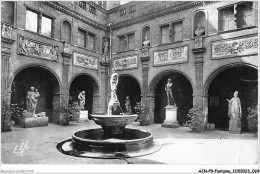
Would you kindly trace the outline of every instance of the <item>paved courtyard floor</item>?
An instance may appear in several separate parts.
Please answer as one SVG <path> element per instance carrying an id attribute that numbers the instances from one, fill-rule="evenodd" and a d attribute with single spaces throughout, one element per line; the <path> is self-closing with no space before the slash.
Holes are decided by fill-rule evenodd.
<path id="1" fill-rule="evenodd" d="M 7 132 L 2 132 L 1 137 L 1 163 L 4 164 L 130 164 L 183 164 L 187 165 L 198 164 L 202 165 L 209 164 L 215 164 L 219 165 L 228 164 L 234 165 L 241 164 L 258 164 L 258 138 L 256 134 L 249 133 L 235 134 L 231 134 L 226 131 L 206 131 L 201 133 L 192 132 L 188 127 L 180 127 L 175 129 L 171 128 L 164 128 L 159 124 L 154 124 L 147 126 L 139 126 L 138 121 L 126 127 L 133 128 L 149 131 L 154 136 L 154 141 L 159 143 L 163 146 L 158 152 L 148 155 L 134 158 L 120 159 L 107 159 L 81 158 L 64 155 L 55 148 L 57 144 L 65 140 L 70 139 L 73 133 L 80 130 L 95 128 L 101 128 L 92 121 L 88 122 L 82 123 L 71 122 L 69 126 L 62 126 L 50 123 L 47 127 L 23 128 L 15 127 L 13 131 Z M 18 153 L 23 142 L 25 146 L 23 153 Z"/>

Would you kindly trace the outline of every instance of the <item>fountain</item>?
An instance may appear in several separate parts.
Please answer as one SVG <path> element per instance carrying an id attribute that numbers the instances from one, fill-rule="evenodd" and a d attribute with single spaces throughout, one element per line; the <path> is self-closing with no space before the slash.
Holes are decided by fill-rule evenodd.
<path id="1" fill-rule="evenodd" d="M 101 126 L 103 128 L 95 129 L 91 129 L 79 131 L 72 135 L 72 139 L 62 142 L 57 145 L 57 149 L 64 154 L 74 156 L 81 157 L 104 158 L 122 158 L 135 157 L 150 154 L 155 152 L 159 150 L 161 146 L 153 141 L 153 136 L 149 132 L 141 130 L 136 129 L 124 128 L 128 125 L 134 122 L 138 115 L 134 114 L 124 114 L 121 108 L 117 97 L 116 92 L 118 81 L 118 75 L 113 68 L 110 81 L 111 89 L 111 98 L 108 107 L 106 115 L 98 114 L 92 114 L 95 123 Z"/>

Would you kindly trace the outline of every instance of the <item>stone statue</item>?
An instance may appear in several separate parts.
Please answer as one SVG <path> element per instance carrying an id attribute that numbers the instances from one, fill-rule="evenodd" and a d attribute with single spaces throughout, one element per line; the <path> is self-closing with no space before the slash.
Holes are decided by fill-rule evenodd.
<path id="1" fill-rule="evenodd" d="M 115 67 L 114 69 L 113 67 L 110 81 L 111 89 L 111 100 L 116 101 L 118 101 L 117 95 L 116 93 L 118 81 L 118 75 L 115 71 Z"/>
<path id="2" fill-rule="evenodd" d="M 103 45 L 103 52 L 104 54 L 108 54 L 109 48 L 108 49 L 109 45 L 108 40 L 107 38 L 104 38 Z"/>
<path id="3" fill-rule="evenodd" d="M 115 67 L 114 69 L 113 67 L 111 76 L 110 80 L 111 92 L 111 97 L 108 105 L 107 114 L 109 115 L 116 114 L 120 114 L 120 110 L 118 110 L 122 108 L 120 108 L 120 104 L 118 100 L 116 92 L 118 83 L 118 75 L 115 71 Z"/>
<path id="4" fill-rule="evenodd" d="M 125 102 L 126 113 L 131 113 L 131 108 L 129 96 L 127 96 Z"/>
<path id="5" fill-rule="evenodd" d="M 84 110 L 85 102 L 85 91 L 83 91 L 79 93 L 78 97 L 80 104 L 80 109 L 83 110 Z"/>
<path id="6" fill-rule="evenodd" d="M 204 27 L 200 24 L 202 23 L 198 23 L 197 27 L 198 27 L 195 31 L 196 36 L 199 36 L 204 35 L 205 31 Z"/>
<path id="7" fill-rule="evenodd" d="M 124 41 L 123 45 L 124 43 L 124 51 L 126 51 L 127 47 L 127 38 L 125 36 Z"/>
<path id="8" fill-rule="evenodd" d="M 27 92 L 27 100 L 26 102 L 27 106 L 27 110 L 30 114 L 32 118 L 33 117 L 35 113 L 36 108 L 38 100 L 37 99 L 40 95 L 37 89 L 36 89 L 32 86 L 31 88 L 30 86 L 30 91 Z"/>
<path id="9" fill-rule="evenodd" d="M 169 78 L 167 84 L 165 86 L 165 90 L 167 95 L 168 105 L 172 105 L 176 106 L 173 96 L 172 92 L 172 88 L 173 82 L 172 84 L 171 78 Z"/>
<path id="10" fill-rule="evenodd" d="M 228 114 L 229 118 L 232 119 L 240 120 L 242 116 L 242 112 L 240 99 L 236 96 L 238 96 L 238 91 L 235 91 L 234 93 L 234 97 L 230 100 L 227 99 L 228 103 L 229 101 Z"/>
<path id="11" fill-rule="evenodd" d="M 150 41 L 147 36 L 145 36 L 145 40 L 143 42 L 143 47 L 145 47 L 150 46 Z"/>
<path id="12" fill-rule="evenodd" d="M 228 115 L 230 119 L 229 124 L 229 131 L 230 133 L 234 133 L 238 134 L 241 133 L 241 124 L 242 112 L 240 99 L 237 97 L 238 93 L 238 91 L 235 91 L 234 93 L 234 97 L 230 100 L 227 99 L 227 100 L 229 103 L 228 111 Z"/>

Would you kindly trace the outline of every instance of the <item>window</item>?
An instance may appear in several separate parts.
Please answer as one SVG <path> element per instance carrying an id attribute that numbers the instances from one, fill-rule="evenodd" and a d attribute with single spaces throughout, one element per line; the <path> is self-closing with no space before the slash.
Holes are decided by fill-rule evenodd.
<path id="1" fill-rule="evenodd" d="M 33 31 L 33 32 L 37 32 L 38 28 L 38 17 L 37 13 L 32 12 L 28 10 L 26 12 L 26 30 Z"/>
<path id="2" fill-rule="evenodd" d="M 39 33 L 49 37 L 53 36 L 52 35 L 52 19 L 48 17 L 41 14 L 42 13 L 38 13 L 28 10 L 26 12 L 26 24 L 25 29 L 31 31 Z"/>
<path id="3" fill-rule="evenodd" d="M 85 31 L 79 29 L 78 32 L 78 45 L 82 47 L 86 47 L 86 35 Z"/>
<path id="4" fill-rule="evenodd" d="M 128 37 L 128 50 L 130 50 L 134 49 L 135 42 L 134 44 L 135 41 L 134 38 L 134 34 L 129 34 Z"/>
<path id="5" fill-rule="evenodd" d="M 121 36 L 119 36 L 119 50 L 120 52 L 129 50 L 133 50 L 135 47 L 135 34 L 133 33 L 129 33 L 129 34 Z"/>
<path id="6" fill-rule="evenodd" d="M 180 41 L 182 40 L 183 31 L 182 22 L 177 22 L 179 23 L 173 23 L 172 25 L 172 23 L 168 25 L 165 25 L 161 27 L 161 42 L 162 44 L 171 42 Z"/>
<path id="7" fill-rule="evenodd" d="M 96 8 L 92 6 L 89 6 L 89 12 L 92 14 L 96 15 Z"/>
<path id="8" fill-rule="evenodd" d="M 46 17 L 42 16 L 42 24 L 43 24 L 45 25 L 41 25 L 41 34 L 51 37 L 51 33 L 52 21 L 51 19 Z"/>
<path id="9" fill-rule="evenodd" d="M 168 25 L 166 26 L 161 27 L 161 40 L 162 38 L 161 42 L 162 44 L 167 43 L 168 43 L 170 39 L 169 38 L 169 26 Z"/>
<path id="10" fill-rule="evenodd" d="M 78 32 L 78 45 L 82 47 L 88 48 L 94 50 L 95 40 L 95 35 L 86 31 L 79 29 Z"/>
<path id="11" fill-rule="evenodd" d="M 79 1 L 79 7 L 80 7 L 85 10 L 86 10 L 86 2 L 82 1 Z"/>
<path id="12" fill-rule="evenodd" d="M 255 25 L 254 24 L 253 6 L 253 2 L 244 2 L 246 3 L 237 4 L 224 8 L 219 11 L 220 13 L 220 31 L 225 31 L 234 29 L 247 27 Z"/>
<path id="13" fill-rule="evenodd" d="M 71 25 L 68 21 L 64 21 L 62 25 L 62 40 L 66 41 L 68 43 L 72 42 L 71 41 Z"/>
<path id="14" fill-rule="evenodd" d="M 126 9 L 122 9 L 121 11 L 120 9 L 120 16 L 122 16 L 126 15 Z"/>
<path id="15" fill-rule="evenodd" d="M 182 27 L 182 23 L 177 23 L 173 25 L 173 41 L 181 41 L 182 39 L 182 34 L 183 28 Z"/>

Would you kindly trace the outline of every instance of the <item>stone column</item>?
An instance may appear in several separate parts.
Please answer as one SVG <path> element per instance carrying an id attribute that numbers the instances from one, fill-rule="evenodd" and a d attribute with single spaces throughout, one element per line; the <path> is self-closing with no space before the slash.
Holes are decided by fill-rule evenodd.
<path id="1" fill-rule="evenodd" d="M 101 68 L 101 81 L 100 98 L 100 113 L 106 114 L 105 113 L 107 112 L 108 98 L 107 99 L 108 95 L 108 75 L 109 61 L 109 57 L 105 57 L 105 55 L 102 56 L 102 61 L 100 62 Z"/>
<path id="2" fill-rule="evenodd" d="M 13 44 L 15 40 L 12 39 L 12 26 L 2 23 L 1 41 L 1 99 L 2 101 L 1 106 L 3 106 L 3 104 L 7 107 L 9 108 L 10 107 L 11 99 L 11 82 L 10 64 L 12 49 L 11 51 L 12 44 Z"/>
<path id="3" fill-rule="evenodd" d="M 195 40 L 195 48 L 193 49 L 192 50 L 195 55 L 195 91 L 193 97 L 193 107 L 195 107 L 201 111 L 203 111 L 203 104 L 205 100 L 203 94 L 203 58 L 203 54 L 205 51 L 205 47 L 203 47 L 203 37 L 196 37 Z M 203 117 L 204 123 L 203 127 L 205 127 L 206 123 L 207 123 L 206 118 L 204 113 Z"/>
<path id="4" fill-rule="evenodd" d="M 148 81 L 149 63 L 150 58 L 149 53 L 149 47 L 146 47 L 142 49 L 142 57 L 140 58 L 142 62 L 142 68 L 143 80 L 142 93 L 143 101 L 142 99 L 142 104 L 144 108 L 144 111 L 142 112 L 140 125 L 147 125 L 151 124 L 151 118 L 149 117 L 150 113 L 149 102 L 150 104 L 149 99 L 147 91 L 148 91 Z"/>
<path id="5" fill-rule="evenodd" d="M 69 98 L 69 86 L 68 82 L 69 74 L 70 60 L 72 57 L 71 47 L 69 43 L 63 42 L 63 53 L 62 51 L 63 61 L 62 80 L 62 88 L 61 86 L 62 92 L 62 103 L 66 105 L 68 104 Z"/>

